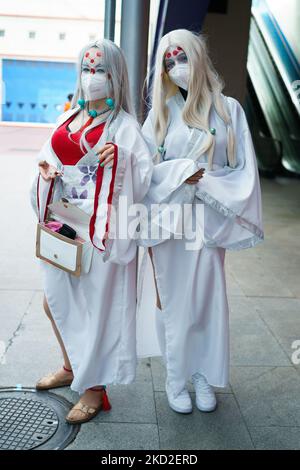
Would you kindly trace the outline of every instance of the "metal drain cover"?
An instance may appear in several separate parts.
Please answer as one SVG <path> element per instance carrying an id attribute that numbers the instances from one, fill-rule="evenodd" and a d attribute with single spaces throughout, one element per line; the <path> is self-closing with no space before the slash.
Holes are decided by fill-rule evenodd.
<path id="1" fill-rule="evenodd" d="M 47 391 L 40 392 L 33 389 L 0 389 L 0 450 L 26 450 L 38 448 L 39 449 L 64 449 L 75 437 L 81 426 L 71 425 L 65 422 L 65 417 L 69 410 L 73 405 L 62 397 Z"/>

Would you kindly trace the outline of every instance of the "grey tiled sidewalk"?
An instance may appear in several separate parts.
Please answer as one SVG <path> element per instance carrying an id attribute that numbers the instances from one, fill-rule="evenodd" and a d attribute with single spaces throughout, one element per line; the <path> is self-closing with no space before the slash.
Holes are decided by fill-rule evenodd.
<path id="1" fill-rule="evenodd" d="M 300 180 L 284 179 L 270 180 L 262 179 L 265 237 L 265 242 L 253 249 L 237 252 L 226 252 L 227 281 L 231 315 L 231 383 L 227 390 L 218 390 L 218 408 L 214 413 L 206 414 L 195 409 L 191 415 L 179 415 L 168 407 L 164 389 L 164 371 L 160 358 L 144 359 L 139 362 L 137 381 L 131 386 L 109 386 L 109 394 L 113 407 L 110 413 L 101 413 L 91 422 L 84 425 L 69 449 L 300 449 L 300 365 L 293 365 L 291 358 L 293 341 L 300 339 Z M 42 290 L 37 263 L 34 257 L 35 220 L 28 201 L 28 179 L 33 167 L 35 154 L 50 131 L 45 129 L 0 128 L 0 150 L 1 172 L 0 197 L 1 229 L 0 258 L 0 339 L 7 349 L 6 362 L 0 365 L 0 387 L 17 385 L 33 386 L 37 378 L 61 365 L 60 356 L 49 324 L 42 310 Z M 75 402 L 78 396 L 66 388 L 56 392 Z"/>

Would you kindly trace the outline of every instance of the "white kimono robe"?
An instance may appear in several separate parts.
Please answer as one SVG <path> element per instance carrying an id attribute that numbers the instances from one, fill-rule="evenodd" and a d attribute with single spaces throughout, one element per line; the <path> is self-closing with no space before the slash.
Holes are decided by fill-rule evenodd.
<path id="1" fill-rule="evenodd" d="M 31 193 L 31 203 L 40 221 L 45 221 L 48 202 L 57 202 L 62 196 L 90 215 L 89 235 L 93 245 L 93 256 L 89 272 L 76 277 L 50 264 L 40 260 L 43 276 L 44 289 L 49 307 L 62 338 L 72 366 L 74 378 L 71 388 L 81 394 L 89 387 L 102 384 L 129 384 L 135 379 L 136 363 L 136 255 L 137 251 L 136 240 L 126 237 L 122 239 L 116 236 L 118 224 L 112 217 L 112 212 L 107 209 L 110 202 L 117 215 L 123 210 L 120 206 L 121 196 L 130 206 L 141 201 L 149 188 L 153 166 L 150 154 L 137 123 L 132 117 L 122 110 L 111 124 L 106 123 L 102 136 L 92 150 L 86 153 L 75 166 L 62 164 L 51 146 L 51 137 L 47 140 L 37 157 L 37 161 L 45 160 L 59 169 L 64 174 L 53 182 L 45 182 L 38 172 L 33 179 Z M 115 157 L 112 169 L 99 167 L 96 151 L 109 141 L 115 144 Z M 61 115 L 55 129 L 80 108 L 76 107 Z"/>
<path id="2" fill-rule="evenodd" d="M 201 372 L 212 386 L 224 387 L 228 385 L 229 371 L 229 331 L 228 318 L 229 314 L 224 267 L 225 249 L 235 250 L 252 247 L 263 240 L 260 182 L 252 139 L 243 108 L 235 98 L 222 96 L 231 114 L 231 124 L 235 135 L 237 164 L 235 168 L 229 167 L 227 159 L 227 127 L 213 107 L 210 114 L 210 127 L 216 129 L 212 172 L 207 170 L 207 154 L 195 157 L 195 151 L 198 147 L 204 132 L 190 128 L 182 121 L 183 98 L 179 92 L 168 100 L 169 120 L 167 133 L 164 145 L 165 155 L 154 167 L 151 186 L 144 200 L 149 209 L 153 203 L 160 204 L 158 212 L 153 210 L 149 228 L 161 227 L 164 234 L 169 233 L 168 239 L 151 238 L 147 230 L 142 227 L 140 245 L 147 247 L 152 246 L 155 273 L 162 309 L 165 330 L 167 375 L 175 395 L 181 391 L 193 373 Z M 139 355 L 155 355 L 159 354 L 157 336 L 152 343 L 143 340 L 147 331 L 155 331 L 154 317 L 155 291 L 152 283 L 152 302 L 149 308 L 149 284 L 145 287 L 144 276 L 152 267 L 149 260 L 144 257 L 141 267 L 138 317 L 142 318 L 138 346 Z M 186 249 L 187 236 L 176 219 L 173 225 L 166 225 L 163 217 L 172 203 L 191 203 L 193 216 L 200 205 L 202 212 L 196 233 L 200 241 L 197 249 Z M 151 109 L 143 127 L 143 134 L 153 155 L 157 154 L 153 126 L 153 113 Z M 206 169 L 203 178 L 195 185 L 189 185 L 183 182 L 201 167 Z"/>

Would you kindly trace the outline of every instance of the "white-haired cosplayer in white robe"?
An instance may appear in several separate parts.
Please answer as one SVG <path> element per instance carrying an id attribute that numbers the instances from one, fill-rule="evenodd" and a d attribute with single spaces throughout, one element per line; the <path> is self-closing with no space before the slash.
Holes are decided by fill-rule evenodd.
<path id="1" fill-rule="evenodd" d="M 38 162 L 44 160 L 58 168 L 63 175 L 50 182 L 44 181 L 37 171 L 32 183 L 31 196 L 32 205 L 40 221 L 45 221 L 48 203 L 65 198 L 90 215 L 89 234 L 93 245 L 93 255 L 90 270 L 77 277 L 41 260 L 45 295 L 51 312 L 64 343 L 73 370 L 74 378 L 71 388 L 80 393 L 95 385 L 116 383 L 129 384 L 135 379 L 136 367 L 136 241 L 132 238 L 119 239 L 112 235 L 117 226 L 110 220 L 111 211 L 102 210 L 111 202 L 118 219 L 121 197 L 126 198 L 129 206 L 142 200 L 149 188 L 153 166 L 148 148 L 143 138 L 138 124 L 132 116 L 122 110 L 112 122 L 108 119 L 101 137 L 94 147 L 83 156 L 74 166 L 62 164 L 52 148 L 51 137 L 47 140 L 37 157 Z M 96 152 L 107 142 L 113 142 L 115 146 L 115 155 L 112 168 L 100 167 Z M 80 198 L 82 175 L 92 174 L 97 169 L 96 181 L 91 177 L 85 187 L 88 192 L 86 199 Z M 78 106 L 61 115 L 53 131 L 79 110 Z"/>
<path id="2" fill-rule="evenodd" d="M 153 204 L 162 204 L 154 209 L 150 228 L 163 228 L 170 238 L 165 240 L 148 237 L 147 225 L 142 226 L 140 244 L 145 247 L 152 246 L 155 276 L 162 309 L 161 314 L 164 322 L 166 346 L 165 350 L 168 379 L 175 395 L 181 392 L 193 374 L 199 372 L 205 376 L 209 384 L 220 387 L 228 386 L 229 375 L 229 314 L 224 266 L 225 251 L 244 249 L 254 246 L 263 240 L 260 182 L 253 143 L 244 110 L 236 99 L 220 94 L 232 120 L 226 125 L 212 105 L 209 121 L 210 128 L 215 128 L 215 145 L 213 157 L 213 166 L 210 171 L 207 164 L 207 154 L 195 157 L 204 136 L 204 131 L 189 128 L 182 119 L 182 112 L 185 102 L 179 90 L 176 94 L 167 100 L 168 112 L 168 127 L 164 144 L 165 155 L 154 167 L 151 186 L 143 202 L 149 207 Z M 179 230 L 178 220 L 173 226 L 165 226 L 164 215 L 172 203 L 191 203 L 193 215 L 200 204 L 205 218 L 199 218 L 198 233 L 201 239 L 197 249 L 187 249 L 186 238 L 177 238 L 184 232 Z M 146 267 L 146 275 L 152 267 L 148 255 L 142 264 L 141 285 L 139 316 L 142 320 L 141 337 L 154 329 L 154 313 L 155 292 L 152 284 L 153 299 L 150 310 L 149 306 L 149 283 L 142 282 Z M 143 126 L 143 134 L 153 155 L 157 155 L 153 110 L 151 110 Z M 227 134 L 229 125 L 233 130 L 236 143 L 236 167 L 229 166 L 227 158 Z M 158 355 L 157 338 L 152 343 L 141 340 L 139 344 L 139 355 Z M 195 186 L 183 183 L 200 168 L 206 168 L 204 175 Z M 147 310 L 147 318 L 142 317 Z"/>

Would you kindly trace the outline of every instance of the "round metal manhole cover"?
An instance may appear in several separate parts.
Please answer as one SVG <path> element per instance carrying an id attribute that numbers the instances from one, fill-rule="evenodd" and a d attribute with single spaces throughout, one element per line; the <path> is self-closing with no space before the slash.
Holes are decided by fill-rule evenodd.
<path id="1" fill-rule="evenodd" d="M 33 389 L 0 389 L 0 450 L 19 450 L 42 449 L 64 449 L 69 443 L 73 441 L 81 426 L 67 424 L 65 420 L 65 416 L 73 405 L 62 397 L 48 391 L 40 392 Z"/>

